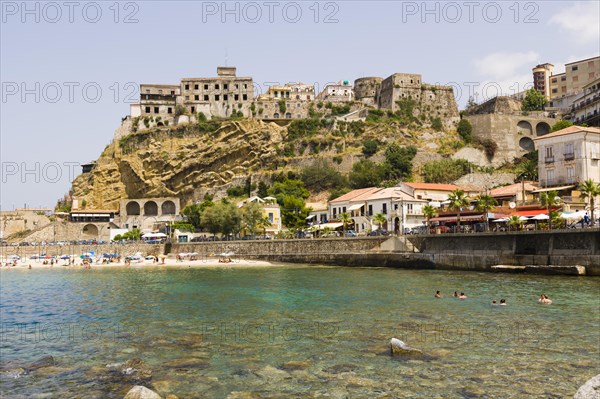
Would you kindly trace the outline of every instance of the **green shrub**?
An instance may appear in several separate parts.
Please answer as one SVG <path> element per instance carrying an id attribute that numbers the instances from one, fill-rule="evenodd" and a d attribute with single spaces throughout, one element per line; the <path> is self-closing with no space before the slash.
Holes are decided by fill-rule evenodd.
<path id="1" fill-rule="evenodd" d="M 439 160 L 431 161 L 424 164 L 422 168 L 422 172 L 425 183 L 450 183 L 470 172 L 471 168 L 471 164 L 465 159 L 452 159 L 446 158 Z"/>
<path id="2" fill-rule="evenodd" d="M 472 126 L 470 122 L 466 119 L 461 119 L 457 127 L 457 131 L 465 143 L 470 143 L 472 140 Z"/>
<path id="3" fill-rule="evenodd" d="M 373 140 L 365 140 L 363 143 L 362 153 L 367 157 L 369 157 L 373 155 L 377 152 L 379 143 L 377 141 Z"/>

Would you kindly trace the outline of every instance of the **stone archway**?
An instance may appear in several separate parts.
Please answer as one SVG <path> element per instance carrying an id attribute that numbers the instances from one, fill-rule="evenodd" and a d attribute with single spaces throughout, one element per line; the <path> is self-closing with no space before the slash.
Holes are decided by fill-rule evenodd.
<path id="1" fill-rule="evenodd" d="M 550 133 L 551 128 L 549 124 L 545 122 L 539 122 L 536 126 L 536 136 L 543 136 L 549 133 Z"/>
<path id="2" fill-rule="evenodd" d="M 401 229 L 400 222 L 400 218 L 398 217 L 397 216 L 394 220 L 394 232 L 397 234 L 402 233 L 403 235 L 403 232 L 400 232 L 400 227 Z"/>
<path id="3" fill-rule="evenodd" d="M 161 204 L 161 211 L 162 215 L 175 215 L 176 213 L 176 207 L 174 202 L 169 200 L 166 201 Z"/>
<path id="4" fill-rule="evenodd" d="M 156 202 L 154 201 L 149 201 L 144 204 L 144 216 L 157 216 L 158 214 L 158 206 Z"/>
<path id="5" fill-rule="evenodd" d="M 525 151 L 530 152 L 534 151 L 535 148 L 534 143 L 532 139 L 528 137 L 522 137 L 519 141 L 519 147 Z"/>
<path id="6" fill-rule="evenodd" d="M 98 236 L 99 230 L 97 226 L 93 224 L 86 224 L 82 229 L 82 235 L 86 237 L 97 238 Z"/>
<path id="7" fill-rule="evenodd" d="M 519 121 L 517 125 L 517 126 L 522 134 L 528 136 L 534 135 L 533 134 L 533 129 L 531 123 L 527 121 Z"/>
<path id="8" fill-rule="evenodd" d="M 132 202 L 128 202 L 126 206 L 126 214 L 129 215 L 140 215 L 140 207 L 139 203 L 135 201 L 130 201 Z"/>

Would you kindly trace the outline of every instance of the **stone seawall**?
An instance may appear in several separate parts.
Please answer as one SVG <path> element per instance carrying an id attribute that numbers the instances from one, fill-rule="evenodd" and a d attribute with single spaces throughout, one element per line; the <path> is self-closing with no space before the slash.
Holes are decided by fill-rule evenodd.
<path id="1" fill-rule="evenodd" d="M 382 243 L 386 241 L 388 237 L 363 237 L 343 239 L 339 238 L 325 239 L 276 240 L 254 241 L 225 241 L 190 243 L 179 243 L 167 244 L 165 250 L 172 254 L 197 252 L 201 256 L 207 256 L 229 252 L 233 252 L 236 257 L 259 258 L 265 258 L 269 256 L 275 256 L 288 257 L 296 254 L 303 255 L 350 253 L 375 250 L 379 250 Z"/>

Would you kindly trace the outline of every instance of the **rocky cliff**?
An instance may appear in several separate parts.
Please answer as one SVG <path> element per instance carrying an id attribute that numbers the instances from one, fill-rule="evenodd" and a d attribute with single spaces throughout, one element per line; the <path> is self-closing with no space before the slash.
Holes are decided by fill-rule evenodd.
<path id="1" fill-rule="evenodd" d="M 233 183 L 239 184 L 251 175 L 254 180 L 267 178 L 273 172 L 297 168 L 308 163 L 317 156 L 332 159 L 342 172 L 348 172 L 353 162 L 361 158 L 362 143 L 369 138 L 382 143 L 397 141 L 404 145 L 414 144 L 421 150 L 417 159 L 429 159 L 437 153 L 444 153 L 458 137 L 455 132 L 436 132 L 429 128 L 406 128 L 392 121 L 376 122 L 355 121 L 351 122 L 324 120 L 304 120 L 269 122 L 252 119 L 220 121 L 205 121 L 185 125 L 157 127 L 124 135 L 120 128 L 114 140 L 103 152 L 92 171 L 78 176 L 73 183 L 72 194 L 81 203 L 85 200 L 87 209 L 117 209 L 120 198 L 179 196 L 183 204 L 202 197 L 204 192 L 222 191 Z"/>

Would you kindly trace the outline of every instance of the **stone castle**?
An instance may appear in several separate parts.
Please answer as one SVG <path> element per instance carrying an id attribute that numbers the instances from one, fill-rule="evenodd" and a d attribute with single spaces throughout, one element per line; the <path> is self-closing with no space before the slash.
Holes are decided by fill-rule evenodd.
<path id="1" fill-rule="evenodd" d="M 328 112 L 322 109 L 322 102 L 330 102 L 339 105 L 345 103 L 349 105 L 347 115 L 362 109 L 398 110 L 400 100 L 413 100 L 413 110 L 415 118 L 425 113 L 431 118 L 439 118 L 448 126 L 458 121 L 459 115 L 452 87 L 424 84 L 421 75 L 396 73 L 385 79 L 377 77 L 364 77 L 356 79 L 353 86 L 346 81 L 328 85 L 316 96 L 314 86 L 301 83 L 291 83 L 284 85 L 270 87 L 265 94 L 256 95 L 252 77 L 241 77 L 237 76 L 235 67 L 217 67 L 217 77 L 207 78 L 182 78 L 179 85 L 147 84 L 140 84 L 140 102 L 131 106 L 131 118 L 142 118 L 151 119 L 150 124 L 163 124 L 188 122 L 199 117 L 201 112 L 207 119 L 216 118 L 228 118 L 234 116 L 262 119 L 298 119 L 310 117 L 316 105 L 321 105 L 318 110 Z"/>

